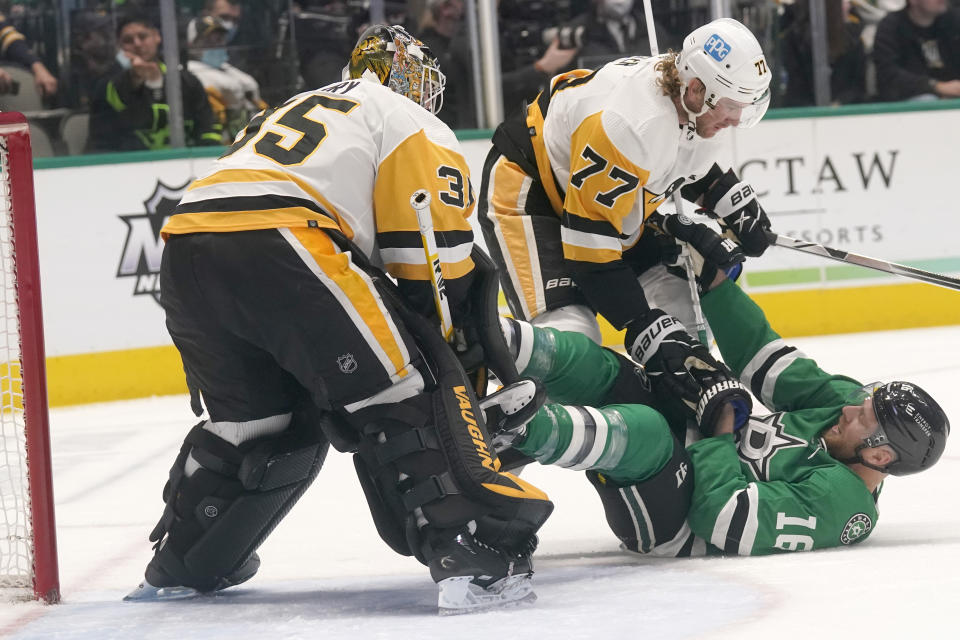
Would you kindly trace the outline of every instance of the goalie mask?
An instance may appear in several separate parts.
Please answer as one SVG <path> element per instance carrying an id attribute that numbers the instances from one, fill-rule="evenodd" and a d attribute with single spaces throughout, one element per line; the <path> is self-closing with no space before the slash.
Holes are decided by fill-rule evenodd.
<path id="1" fill-rule="evenodd" d="M 944 411 L 928 393 L 911 383 L 897 381 L 888 383 L 873 383 L 863 386 L 850 400 L 850 404 L 859 404 L 869 397 L 873 399 L 872 405 L 879 424 L 878 429 L 857 446 L 855 461 L 877 470 L 899 476 L 922 471 L 934 465 L 943 453 L 950 426 Z M 860 457 L 860 451 L 865 448 L 886 445 L 896 452 L 896 458 L 884 468 L 878 468 L 864 462 Z"/>
<path id="2" fill-rule="evenodd" d="M 351 54 L 349 64 L 343 69 L 343 79 L 367 78 L 376 81 L 397 93 L 405 96 L 434 114 L 438 113 L 442 106 L 442 96 L 445 85 L 445 76 L 439 69 L 437 59 L 425 44 L 412 36 L 401 26 L 373 25 L 363 32 Z"/>
<path id="3" fill-rule="evenodd" d="M 750 30 L 738 21 L 723 17 L 695 30 L 686 37 L 683 47 L 676 60 L 681 86 L 681 98 L 692 79 L 697 78 L 705 85 L 705 100 L 700 112 L 692 112 L 681 99 L 681 103 L 692 119 L 703 114 L 708 109 L 719 109 L 727 116 L 739 116 L 738 128 L 748 128 L 754 126 L 765 114 L 770 102 L 769 86 L 772 76 L 759 42 Z"/>

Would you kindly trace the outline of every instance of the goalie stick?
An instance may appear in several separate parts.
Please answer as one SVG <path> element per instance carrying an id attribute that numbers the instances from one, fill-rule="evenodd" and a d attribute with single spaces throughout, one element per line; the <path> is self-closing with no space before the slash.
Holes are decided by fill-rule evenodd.
<path id="1" fill-rule="evenodd" d="M 449 343 L 453 338 L 452 318 L 446 293 L 430 210 L 431 196 L 427 190 L 419 189 L 411 195 L 410 204 L 416 214 L 427 265 L 430 272 L 430 279 L 442 335 L 445 341 Z"/>
<path id="2" fill-rule="evenodd" d="M 895 263 L 835 249 L 811 242 L 800 240 L 768 231 L 767 237 L 771 244 L 827 258 L 838 261 L 921 281 L 954 290 L 960 290 L 960 279 L 918 269 Z"/>

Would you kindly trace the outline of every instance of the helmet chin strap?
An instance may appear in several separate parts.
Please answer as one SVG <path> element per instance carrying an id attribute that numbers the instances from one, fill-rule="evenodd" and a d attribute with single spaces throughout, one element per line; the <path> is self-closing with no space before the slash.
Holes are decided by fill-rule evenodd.
<path id="1" fill-rule="evenodd" d="M 692 122 L 696 126 L 696 118 L 706 113 L 709 107 L 705 99 L 701 109 L 699 112 L 695 112 L 688 107 L 685 100 L 685 95 L 688 88 L 688 84 L 681 80 L 680 87 L 680 98 L 681 106 L 688 115 L 688 121 Z"/>
<path id="2" fill-rule="evenodd" d="M 884 473 L 888 473 L 888 467 L 880 467 L 866 461 L 862 458 L 860 453 L 862 449 L 867 448 L 867 444 L 861 444 L 855 449 L 854 456 L 843 459 L 838 459 L 838 461 L 844 464 L 859 464 L 874 470 Z"/>

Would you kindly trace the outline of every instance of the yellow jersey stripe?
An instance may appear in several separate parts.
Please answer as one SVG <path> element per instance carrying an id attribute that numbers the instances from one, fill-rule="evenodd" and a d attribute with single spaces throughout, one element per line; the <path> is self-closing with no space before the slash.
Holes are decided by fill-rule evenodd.
<path id="1" fill-rule="evenodd" d="M 351 227 L 332 204 L 318 191 L 305 181 L 296 175 L 281 170 L 271 169 L 223 169 L 206 177 L 196 180 L 188 187 L 187 192 L 203 187 L 222 184 L 234 183 L 279 182 L 284 181 L 293 183 L 302 191 L 319 204 L 326 212 L 335 217 L 341 229 L 347 237 L 352 239 L 354 234 Z"/>
<path id="2" fill-rule="evenodd" d="M 205 232 L 230 232 L 289 227 L 294 228 L 305 228 L 309 226 L 339 230 L 336 222 L 328 217 L 302 207 L 290 207 L 292 208 L 221 212 L 217 211 L 188 213 L 173 215 L 160 231 L 165 241 L 170 235 Z"/>
<path id="3" fill-rule="evenodd" d="M 292 228 L 287 230 L 307 250 L 322 273 L 339 288 L 346 298 L 351 309 L 347 309 L 354 321 L 360 323 L 361 333 L 366 335 L 369 345 L 375 352 L 382 352 L 392 366 L 387 368 L 392 378 L 402 378 L 409 374 L 408 362 L 409 358 L 398 329 L 385 307 L 372 281 L 350 261 L 349 255 L 341 252 L 327 235 L 314 229 Z"/>

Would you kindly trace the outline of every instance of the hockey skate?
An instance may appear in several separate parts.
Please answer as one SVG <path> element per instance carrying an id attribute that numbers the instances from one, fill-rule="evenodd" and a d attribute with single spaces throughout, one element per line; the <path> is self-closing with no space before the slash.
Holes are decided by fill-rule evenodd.
<path id="1" fill-rule="evenodd" d="M 492 438 L 492 448 L 499 453 L 508 448 L 525 436 L 525 426 L 534 417 L 546 398 L 546 390 L 535 378 L 524 378 L 479 400 L 479 406 L 484 412 L 487 428 Z"/>
<path id="2" fill-rule="evenodd" d="M 256 574 L 259 568 L 260 560 L 259 556 L 254 552 L 236 571 L 221 579 L 210 589 L 201 591 L 195 588 L 178 584 L 178 580 L 166 572 L 156 561 L 157 556 L 148 564 L 145 574 L 145 579 L 132 591 L 123 598 L 124 601 L 136 601 L 140 602 L 182 600 L 217 591 L 246 582 Z"/>
<path id="3" fill-rule="evenodd" d="M 429 562 L 430 574 L 439 586 L 438 609 L 440 615 L 455 615 L 532 602 L 536 600 L 536 595 L 533 591 L 531 578 L 533 573 L 531 555 L 536 546 L 536 537 L 532 539 L 523 552 L 512 554 L 501 551 L 487 545 L 473 537 L 465 528 L 449 540 L 434 545 L 436 556 Z"/>

